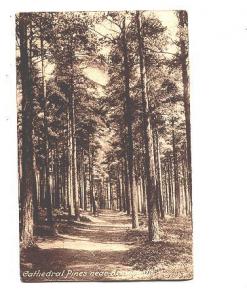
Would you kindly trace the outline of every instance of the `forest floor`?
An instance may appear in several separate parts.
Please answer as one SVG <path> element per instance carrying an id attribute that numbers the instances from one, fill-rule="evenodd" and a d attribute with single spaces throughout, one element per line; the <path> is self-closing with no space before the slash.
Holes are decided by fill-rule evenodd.
<path id="1" fill-rule="evenodd" d="M 115 211 L 106 210 L 102 210 L 98 217 L 94 217 L 87 213 L 86 217 L 82 218 L 82 221 L 69 223 L 60 221 L 57 226 L 58 232 L 57 236 L 50 236 L 45 234 L 36 238 L 36 247 L 21 251 L 21 277 L 23 281 L 28 282 L 53 281 L 74 281 L 147 280 L 171 280 L 192 279 L 192 235 L 191 220 L 185 217 L 177 218 L 171 218 L 167 216 L 166 220 L 160 222 L 160 229 L 161 241 L 153 243 L 148 242 L 147 221 L 144 216 L 140 216 L 140 224 L 142 224 L 138 230 L 131 229 L 131 218 L 124 213 Z"/>

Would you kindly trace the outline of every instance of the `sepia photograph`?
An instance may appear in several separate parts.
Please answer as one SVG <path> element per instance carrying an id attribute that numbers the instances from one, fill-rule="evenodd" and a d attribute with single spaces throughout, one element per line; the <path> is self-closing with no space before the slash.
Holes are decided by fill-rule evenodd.
<path id="1" fill-rule="evenodd" d="M 18 154 L 20 265 L 20 278 L 24 282 L 69 281 L 120 281 L 187 280 L 193 279 L 192 238 L 192 183 L 189 64 L 188 14 L 185 10 L 136 11 L 23 12 L 16 14 L 16 83 Z"/>

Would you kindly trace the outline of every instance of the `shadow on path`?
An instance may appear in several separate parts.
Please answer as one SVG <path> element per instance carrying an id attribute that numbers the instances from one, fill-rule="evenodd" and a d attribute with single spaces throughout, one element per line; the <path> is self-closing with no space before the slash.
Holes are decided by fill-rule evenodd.
<path id="1" fill-rule="evenodd" d="M 82 279 L 81 275 L 80 277 L 70 276 L 70 280 L 97 280 L 92 278 L 91 272 L 111 272 L 115 270 L 131 270 L 131 267 L 126 265 L 127 252 L 131 249 L 131 245 L 125 242 L 126 230 L 131 227 L 131 221 L 129 217 L 122 213 L 111 211 L 103 210 L 99 217 L 95 218 L 88 224 L 77 222 L 71 224 L 61 223 L 58 230 L 59 234 L 55 237 L 50 237 L 38 238 L 37 243 L 37 248 L 34 248 L 22 251 L 21 260 L 21 265 L 22 273 L 28 270 L 34 272 L 59 272 L 71 270 L 74 272 L 85 272 Z M 63 280 L 63 278 L 58 278 L 55 276 L 51 278 L 42 278 L 39 276 L 21 278 L 25 281 Z M 106 280 L 108 275 L 103 275 L 96 279 L 98 280 Z"/>

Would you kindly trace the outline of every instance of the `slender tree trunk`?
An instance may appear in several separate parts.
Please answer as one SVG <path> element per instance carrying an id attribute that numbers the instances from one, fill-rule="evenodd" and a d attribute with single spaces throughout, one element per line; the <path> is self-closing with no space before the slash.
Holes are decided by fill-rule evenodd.
<path id="1" fill-rule="evenodd" d="M 71 220 L 72 216 L 74 216 L 75 213 L 74 208 L 74 203 L 73 198 L 74 200 L 73 190 L 72 171 L 72 161 L 73 153 L 72 144 L 71 125 L 70 114 L 69 110 L 70 110 L 68 107 L 67 118 L 68 137 L 68 213 L 69 221 Z"/>
<path id="2" fill-rule="evenodd" d="M 179 179 L 178 170 L 177 153 L 175 135 L 174 123 L 174 119 L 172 117 L 172 136 L 173 154 L 173 158 L 174 174 L 174 178 L 175 196 L 175 217 L 178 217 L 180 214 L 180 192 Z"/>
<path id="3" fill-rule="evenodd" d="M 159 141 L 158 133 L 156 129 L 153 129 L 153 146 L 155 166 L 156 184 L 157 204 L 157 210 L 159 214 L 162 219 L 164 218 L 164 214 L 163 197 L 162 177 L 161 172 L 160 160 Z"/>
<path id="4" fill-rule="evenodd" d="M 181 28 L 179 44 L 180 45 L 181 59 L 182 78 L 183 82 L 183 97 L 184 103 L 185 119 L 186 129 L 187 149 L 187 153 L 188 173 L 188 190 L 190 199 L 192 199 L 192 177 L 191 154 L 191 138 L 190 115 L 190 108 L 189 85 L 188 64 L 187 35 L 187 31 L 188 21 L 187 12 L 182 10 L 178 12 L 178 16 L 179 24 Z"/>
<path id="5" fill-rule="evenodd" d="M 130 215 L 131 208 L 130 205 L 130 187 L 129 183 L 128 168 L 128 164 L 126 156 L 125 155 L 124 162 L 124 167 L 125 183 L 125 193 L 126 203 L 126 207 L 127 215 Z"/>
<path id="6" fill-rule="evenodd" d="M 182 166 L 183 182 L 184 195 L 185 209 L 186 215 L 188 215 L 189 214 L 188 209 L 188 196 L 187 191 L 188 193 L 187 186 L 187 177 L 185 165 L 185 159 L 182 159 Z"/>
<path id="7" fill-rule="evenodd" d="M 159 201 L 160 215 L 162 219 L 165 217 L 164 208 L 163 188 L 162 181 L 162 174 L 160 158 L 160 150 L 159 139 L 159 135 L 156 129 L 154 131 L 154 138 L 156 153 L 156 167 L 157 181 L 156 179 L 158 197 Z"/>
<path id="8" fill-rule="evenodd" d="M 22 167 L 21 194 L 21 232 L 21 236 L 22 246 L 25 248 L 29 246 L 33 243 L 33 178 L 34 174 L 33 169 L 33 154 L 32 131 L 32 125 L 33 119 L 32 108 L 31 75 L 29 69 L 28 60 L 27 37 L 28 18 L 28 14 L 21 13 L 19 18 L 20 42 L 20 69 L 22 88 Z"/>
<path id="9" fill-rule="evenodd" d="M 68 171 L 67 158 L 67 154 L 65 150 L 64 155 L 64 169 L 63 178 L 64 182 L 63 180 L 64 190 L 64 195 L 63 199 L 64 207 L 67 211 L 68 207 L 68 196 L 69 198 L 68 193 Z"/>
<path id="10" fill-rule="evenodd" d="M 109 172 L 108 170 L 109 178 L 109 208 L 112 209 L 113 209 L 113 193 L 112 189 L 113 190 L 112 184 L 111 171 L 109 166 Z"/>
<path id="11" fill-rule="evenodd" d="M 96 208 L 94 204 L 94 180 L 93 163 L 93 152 L 91 143 L 91 139 L 89 135 L 88 141 L 89 149 L 88 153 L 89 163 L 89 180 L 90 196 L 90 200 L 91 208 L 94 215 L 96 212 Z"/>
<path id="12" fill-rule="evenodd" d="M 105 179 L 106 178 L 102 177 L 102 188 L 101 195 L 102 199 L 101 197 L 100 207 L 101 209 L 105 209 L 105 201 L 106 197 L 105 192 L 106 188 L 105 190 Z"/>
<path id="13" fill-rule="evenodd" d="M 118 201 L 119 205 L 118 207 L 121 212 L 122 210 L 123 205 L 122 201 L 123 203 L 122 198 L 123 198 L 122 195 L 121 181 L 121 177 L 118 171 L 117 183 L 118 197 Z M 121 170 L 121 168 L 118 169 Z"/>
<path id="14" fill-rule="evenodd" d="M 33 170 L 34 174 L 33 179 L 33 212 L 34 224 L 38 224 L 39 222 L 39 211 L 38 198 L 38 194 L 37 177 L 36 162 L 35 158 L 35 154 L 33 151 Z"/>
<path id="15" fill-rule="evenodd" d="M 169 156 L 167 165 L 168 167 L 168 186 L 169 202 L 169 213 L 170 215 L 174 213 L 173 210 L 173 196 L 172 179 L 172 169 L 171 158 L 169 154 Z"/>
<path id="16" fill-rule="evenodd" d="M 170 170 L 170 180 L 171 196 L 171 212 L 174 216 L 175 212 L 175 189 L 174 176 L 175 178 L 174 171 L 174 163 L 171 156 L 170 158 L 169 156 Z"/>
<path id="17" fill-rule="evenodd" d="M 40 21 L 40 36 L 41 54 L 41 58 L 42 80 L 42 84 L 43 100 L 44 124 L 44 128 L 45 150 L 45 156 L 46 174 L 46 178 L 45 201 L 47 209 L 47 221 L 50 226 L 52 231 L 54 231 L 53 217 L 52 210 L 51 185 L 50 187 L 50 168 L 49 147 L 49 136 L 48 132 L 47 111 L 47 107 L 46 86 L 45 76 L 44 61 L 44 46 L 43 33 L 42 24 Z"/>
<path id="18" fill-rule="evenodd" d="M 40 185 L 39 190 L 40 194 L 39 199 L 40 197 L 40 206 L 43 208 L 47 207 L 46 206 L 44 199 L 45 199 L 45 175 L 46 177 L 45 172 L 45 166 L 43 166 L 45 165 L 41 166 L 40 173 L 40 179 L 39 183 Z"/>
<path id="19" fill-rule="evenodd" d="M 84 181 L 84 210 L 87 211 L 87 177 L 86 168 L 86 164 L 83 164 Z"/>
<path id="20" fill-rule="evenodd" d="M 165 162 L 164 167 L 164 179 L 165 193 L 164 191 L 165 197 L 164 196 L 165 201 L 164 201 L 165 203 L 165 213 L 169 214 L 169 202 L 168 187 L 167 172 L 167 167 Z"/>
<path id="21" fill-rule="evenodd" d="M 143 196 L 143 200 L 142 211 L 144 214 L 145 216 L 147 213 L 147 203 L 146 188 L 146 178 L 144 174 L 142 176 L 142 184 Z"/>
<path id="22" fill-rule="evenodd" d="M 34 224 L 38 224 L 39 220 L 38 203 L 37 184 L 37 173 L 36 166 L 35 153 L 35 149 L 33 145 L 33 212 Z M 30 80 L 32 77 L 33 70 L 32 65 L 33 39 L 32 20 L 30 20 L 29 25 L 30 36 L 29 39 L 29 47 L 28 56 L 29 60 L 28 64 L 30 77 Z M 32 125 L 32 141 L 34 137 L 34 129 Z M 31 79 L 30 81 L 30 88 L 32 89 L 32 80 Z M 34 118 L 33 102 L 32 105 L 32 112 Z M 31 99 L 33 99 L 32 91 L 31 89 Z"/>
<path id="23" fill-rule="evenodd" d="M 80 161 L 79 174 L 80 190 L 80 206 L 83 210 L 84 208 L 84 181 L 85 179 L 84 174 L 85 176 L 84 171 L 84 150 L 81 151 Z"/>
<path id="24" fill-rule="evenodd" d="M 73 199 L 75 214 L 75 219 L 78 220 L 80 219 L 79 210 L 79 203 L 78 188 L 78 184 L 77 163 L 77 148 L 76 144 L 75 127 L 75 121 L 76 123 L 75 116 L 75 104 L 74 93 L 74 89 L 73 84 L 74 86 L 73 73 L 72 76 L 70 88 L 71 89 L 70 94 L 70 101 L 69 106 L 71 125 L 71 137 L 72 157 L 71 165 L 72 169 L 72 183 L 73 195 Z M 71 68 L 73 71 L 73 63 L 70 64 L 72 64 Z M 73 59 L 72 57 L 71 60 Z"/>
<path id="25" fill-rule="evenodd" d="M 130 197 L 132 209 L 132 228 L 139 228 L 138 215 L 138 207 L 136 191 L 135 186 L 135 179 L 133 161 L 134 150 L 133 141 L 132 122 L 133 124 L 133 102 L 130 96 L 130 73 L 129 66 L 128 47 L 126 37 L 126 30 L 125 26 L 126 18 L 124 16 L 122 33 L 123 51 L 123 56 L 124 60 L 123 67 L 124 71 L 125 103 L 125 107 L 124 111 L 125 115 L 125 120 L 127 128 L 127 148 L 128 170 L 130 186 Z"/>
<path id="26" fill-rule="evenodd" d="M 108 177 L 107 184 L 107 209 L 110 209 L 111 207 L 111 190 L 110 177 Z"/>
<path id="27" fill-rule="evenodd" d="M 142 23 L 141 16 L 139 11 L 136 12 L 136 19 L 138 36 L 139 48 L 140 67 L 141 81 L 142 102 L 143 108 L 143 122 L 145 153 L 145 162 L 147 182 L 147 199 L 148 213 L 148 217 L 149 241 L 159 241 L 159 228 L 157 208 L 157 200 L 153 191 L 155 191 L 155 168 L 153 151 L 152 138 L 152 133 L 150 119 L 149 102 L 147 94 L 147 84 L 145 64 L 144 57 L 144 47 L 142 33 Z"/>
<path id="28" fill-rule="evenodd" d="M 60 166 L 59 162 L 58 145 L 56 140 L 56 146 L 54 152 L 54 163 L 55 171 L 54 169 L 55 185 L 55 200 L 56 206 L 57 208 L 61 208 L 61 197 L 60 191 L 61 193 L 60 184 Z"/>
<path id="29" fill-rule="evenodd" d="M 125 213 L 126 209 L 126 197 L 125 182 L 124 168 L 124 164 L 122 160 L 121 167 L 121 179 L 122 187 L 121 185 L 122 191 L 123 206 L 123 210 Z"/>

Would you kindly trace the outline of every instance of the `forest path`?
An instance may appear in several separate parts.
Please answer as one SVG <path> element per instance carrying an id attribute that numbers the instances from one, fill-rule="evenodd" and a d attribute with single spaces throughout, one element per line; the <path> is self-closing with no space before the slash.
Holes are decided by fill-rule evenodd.
<path id="1" fill-rule="evenodd" d="M 90 222 L 75 222 L 71 224 L 61 223 L 58 230 L 58 236 L 54 237 L 46 237 L 37 239 L 37 248 L 32 249 L 23 259 L 25 262 L 26 268 L 33 271 L 38 270 L 47 272 L 51 270 L 54 272 L 61 272 L 65 269 L 65 274 L 73 270 L 73 274 L 64 280 L 108 280 L 113 279 L 121 280 L 122 275 L 114 275 L 118 272 L 128 272 L 133 269 L 126 264 L 128 251 L 134 247 L 133 243 L 129 243 L 125 240 L 127 230 L 131 228 L 131 218 L 125 214 L 120 212 L 109 210 L 102 210 L 97 218 L 88 215 Z M 62 280 L 64 279 L 55 277 L 47 280 Z M 40 281 L 42 278 L 35 278 L 34 281 Z M 78 272 L 85 272 L 82 274 L 78 275 Z"/>

